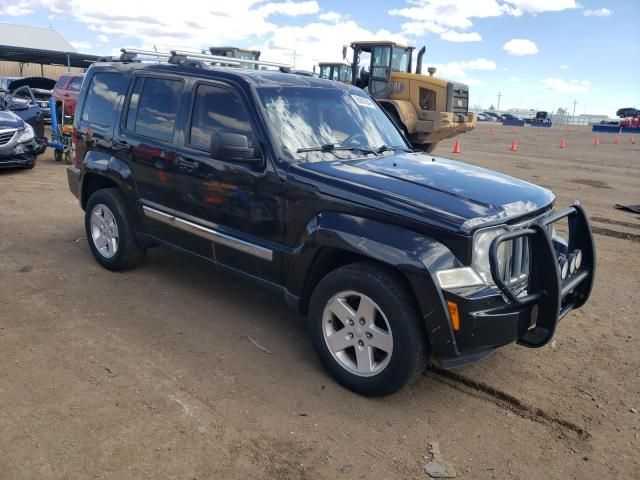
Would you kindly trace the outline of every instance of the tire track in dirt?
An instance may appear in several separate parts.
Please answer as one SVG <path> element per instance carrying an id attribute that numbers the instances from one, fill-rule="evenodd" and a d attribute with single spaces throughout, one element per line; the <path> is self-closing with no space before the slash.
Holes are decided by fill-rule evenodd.
<path id="1" fill-rule="evenodd" d="M 589 219 L 596 222 L 609 224 L 621 226 L 634 229 L 640 229 L 640 224 L 617 220 L 597 216 L 593 216 Z"/>
<path id="2" fill-rule="evenodd" d="M 427 370 L 426 375 L 433 379 L 464 393 L 492 403 L 521 417 L 535 422 L 560 427 L 571 431 L 576 434 L 580 440 L 587 440 L 592 436 L 584 427 L 538 408 L 527 404 L 514 396 L 485 383 L 471 379 L 457 373 L 434 366 L 429 366 Z"/>
<path id="3" fill-rule="evenodd" d="M 591 228 L 593 233 L 619 239 L 628 240 L 636 243 L 640 243 L 640 234 L 636 234 L 623 232 L 606 228 L 591 225 Z"/>

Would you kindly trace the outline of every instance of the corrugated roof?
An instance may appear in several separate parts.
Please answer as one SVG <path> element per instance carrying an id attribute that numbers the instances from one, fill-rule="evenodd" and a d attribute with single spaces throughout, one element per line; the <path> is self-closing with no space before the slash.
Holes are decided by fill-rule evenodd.
<path id="1" fill-rule="evenodd" d="M 61 52 L 76 52 L 76 49 L 70 44 L 56 31 L 51 29 L 4 23 L 0 23 L 0 45 L 11 46 Z"/>

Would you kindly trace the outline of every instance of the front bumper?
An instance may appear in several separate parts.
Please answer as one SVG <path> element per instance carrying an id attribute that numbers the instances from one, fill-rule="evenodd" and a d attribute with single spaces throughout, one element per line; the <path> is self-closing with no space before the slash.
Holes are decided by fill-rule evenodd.
<path id="1" fill-rule="evenodd" d="M 39 149 L 35 139 L 28 142 L 18 143 L 17 139 L 20 132 L 16 132 L 10 141 L 0 146 L 0 168 L 6 168 L 27 167 L 35 164 Z"/>
<path id="2" fill-rule="evenodd" d="M 527 228 L 502 234 L 494 239 L 490 251 L 492 275 L 496 286 L 480 290 L 454 293 L 443 292 L 445 299 L 457 304 L 461 327 L 454 334 L 457 355 L 446 358 L 437 359 L 444 368 L 452 368 L 476 361 L 500 346 L 515 342 L 526 347 L 537 348 L 547 344 L 552 339 L 559 321 L 572 310 L 581 307 L 589 299 L 595 276 L 595 248 L 591 229 L 585 212 L 581 206 L 576 205 L 534 223 Z M 500 244 L 519 237 L 528 237 L 530 243 L 531 269 L 524 295 L 514 291 L 500 279 L 496 252 Z M 582 251 L 582 265 L 572 274 L 562 280 L 557 255 L 548 227 L 563 218 L 568 218 L 569 232 L 567 251 L 572 252 L 578 250 Z"/>

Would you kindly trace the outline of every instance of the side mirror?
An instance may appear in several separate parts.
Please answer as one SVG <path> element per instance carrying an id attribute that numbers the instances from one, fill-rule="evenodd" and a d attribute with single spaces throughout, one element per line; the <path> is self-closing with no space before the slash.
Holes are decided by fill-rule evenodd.
<path id="1" fill-rule="evenodd" d="M 232 133 L 225 133 L 215 132 L 211 135 L 210 146 L 210 154 L 212 158 L 224 161 L 249 164 L 256 166 L 262 163 L 263 159 L 263 154 L 260 147 L 250 147 L 247 135 Z"/>

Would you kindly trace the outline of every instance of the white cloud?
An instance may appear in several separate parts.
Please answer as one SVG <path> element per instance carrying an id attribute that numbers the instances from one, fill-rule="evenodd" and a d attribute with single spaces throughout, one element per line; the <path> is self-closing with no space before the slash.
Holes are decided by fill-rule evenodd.
<path id="1" fill-rule="evenodd" d="M 503 45 L 503 49 L 510 55 L 519 56 L 530 55 L 538 53 L 538 48 L 536 44 L 532 41 L 527 39 L 512 39 Z"/>
<path id="2" fill-rule="evenodd" d="M 547 77 L 541 82 L 544 87 L 551 90 L 558 92 L 565 93 L 585 93 L 589 91 L 587 84 L 582 84 L 575 80 L 568 82 L 560 78 Z"/>
<path id="3" fill-rule="evenodd" d="M 342 15 L 339 13 L 333 11 L 329 11 L 320 15 L 319 16 L 320 19 L 325 21 L 332 22 L 336 22 L 342 19 Z"/>
<path id="4" fill-rule="evenodd" d="M 290 16 L 294 16 L 314 14 L 319 12 L 320 8 L 316 0 L 299 2 L 287 1 L 279 3 L 267 3 L 258 9 L 265 17 L 274 14 L 278 14 Z"/>
<path id="5" fill-rule="evenodd" d="M 476 85 L 485 84 L 480 80 L 472 78 L 467 76 L 467 71 L 489 71 L 496 70 L 496 63 L 491 60 L 483 58 L 478 58 L 478 59 L 467 61 L 455 61 L 444 64 L 434 64 L 433 66 L 437 68 L 439 76 L 456 80 L 462 80 L 469 84 Z"/>
<path id="6" fill-rule="evenodd" d="M 613 15 L 613 11 L 606 8 L 601 8 L 599 9 L 587 9 L 583 10 L 583 15 L 588 17 L 590 16 L 601 17 L 605 17 Z"/>
<path id="7" fill-rule="evenodd" d="M 570 68 L 566 65 L 560 65 L 559 68 L 562 69 L 567 69 Z"/>
<path id="8" fill-rule="evenodd" d="M 108 43 L 109 41 L 109 37 L 103 34 L 100 34 L 96 36 L 96 41 L 100 43 Z"/>
<path id="9" fill-rule="evenodd" d="M 25 0 L 3 0 L 0 3 L 0 16 L 20 16 L 29 14 L 34 12 L 36 8 L 33 1 Z"/>
<path id="10" fill-rule="evenodd" d="M 526 13 L 535 15 L 541 13 L 577 8 L 579 4 L 574 0 L 406 0 L 406 7 L 389 9 L 389 15 L 403 17 L 408 19 L 402 26 L 403 32 L 408 35 L 420 36 L 428 32 L 443 36 L 456 34 L 463 35 L 459 30 L 467 29 L 473 25 L 473 18 L 483 18 L 498 17 L 503 15 L 520 16 Z"/>
<path id="11" fill-rule="evenodd" d="M 93 46 L 90 42 L 84 41 L 70 41 L 69 43 L 77 50 L 82 52 L 86 52 L 90 51 L 93 47 Z"/>
<path id="12" fill-rule="evenodd" d="M 463 33 L 450 30 L 440 35 L 440 38 L 447 41 L 456 42 L 479 42 L 483 40 L 480 34 L 476 32 L 471 32 Z"/>
<path id="13" fill-rule="evenodd" d="M 514 82 L 519 82 L 520 80 L 520 78 L 516 76 L 512 76 L 511 78 L 510 76 L 510 80 Z"/>

